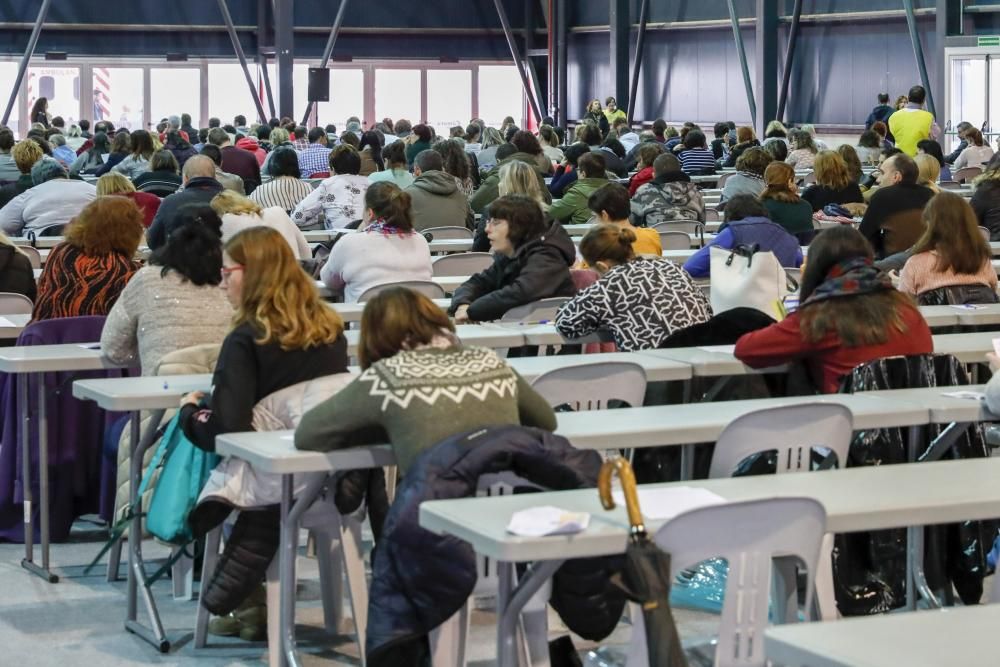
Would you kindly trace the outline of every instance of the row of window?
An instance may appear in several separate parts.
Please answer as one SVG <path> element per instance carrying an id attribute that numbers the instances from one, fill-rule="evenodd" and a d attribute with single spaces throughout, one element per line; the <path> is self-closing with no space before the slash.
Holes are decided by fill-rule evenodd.
<path id="1" fill-rule="evenodd" d="M 20 136 L 26 128 L 21 127 L 37 97 L 47 97 L 50 116 L 61 116 L 70 124 L 84 117 L 93 120 L 107 119 L 120 126 L 136 129 L 149 126 L 172 114 L 191 113 L 195 127 L 207 126 L 208 117 L 217 117 L 228 123 L 240 113 L 252 122 L 257 114 L 244 73 L 238 63 L 200 62 L 168 67 L 119 60 L 112 63 L 60 63 L 55 67 L 43 62 L 29 67 L 8 125 Z M 440 66 L 418 63 L 357 63 L 331 68 L 330 102 L 316 102 L 313 121 L 321 125 L 333 123 L 342 131 L 346 119 L 356 115 L 367 124 L 383 118 L 425 120 L 441 133 L 456 125 L 466 126 L 470 118 L 479 117 L 497 127 L 507 115 L 520 121 L 524 114 L 524 98 L 519 74 L 513 65 L 463 64 Z M 308 73 L 309 63 L 296 63 L 293 72 L 295 119 L 300 122 L 307 106 Z M 17 62 L 0 60 L 0 90 L 9 95 L 16 79 Z M 270 114 L 262 67 L 251 64 L 250 72 L 266 113 Z M 273 63 L 267 69 L 277 106 L 277 77 Z"/>

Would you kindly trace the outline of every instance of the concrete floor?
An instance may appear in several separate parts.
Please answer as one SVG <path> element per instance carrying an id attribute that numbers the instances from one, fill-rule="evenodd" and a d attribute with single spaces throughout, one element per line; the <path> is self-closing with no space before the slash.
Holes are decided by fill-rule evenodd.
<path id="1" fill-rule="evenodd" d="M 192 644 L 196 601 L 173 601 L 168 580 L 155 584 L 156 601 L 173 648 L 165 655 L 122 628 L 125 615 L 125 582 L 106 583 L 104 568 L 99 566 L 86 576 L 82 571 L 103 544 L 103 534 L 90 525 L 79 521 L 71 542 L 52 546 L 52 562 L 61 579 L 58 584 L 48 584 L 20 567 L 24 546 L 0 543 L 0 665 L 82 667 L 139 665 L 200 666 L 213 667 L 266 664 L 266 646 L 221 638 L 210 638 L 218 647 L 196 651 Z M 359 662 L 352 635 L 330 637 L 323 631 L 316 560 L 304 557 L 299 560 L 300 581 L 298 590 L 297 631 L 305 667 L 357 666 Z M 471 667 L 485 667 L 495 664 L 495 614 L 488 612 L 473 612 L 469 646 Z M 716 631 L 718 616 L 680 610 L 676 611 L 682 638 L 707 637 Z M 623 652 L 630 635 L 630 628 L 623 623 L 603 645 Z M 143 551 L 150 560 L 166 557 L 167 549 L 148 540 Z M 550 632 L 552 639 L 567 633 L 555 614 L 550 612 Z M 593 645 L 577 638 L 573 641 L 579 650 Z M 596 659 L 585 663 L 594 666 L 611 664 Z M 140 619 L 145 618 L 140 605 Z"/>

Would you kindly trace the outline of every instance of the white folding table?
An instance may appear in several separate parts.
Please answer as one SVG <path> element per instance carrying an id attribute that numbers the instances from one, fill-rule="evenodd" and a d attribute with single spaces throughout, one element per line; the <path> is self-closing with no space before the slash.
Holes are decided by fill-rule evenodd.
<path id="1" fill-rule="evenodd" d="M 988 665 L 997 663 L 996 631 L 1000 624 L 1000 604 L 989 604 L 980 606 L 951 608 L 838 620 L 833 622 L 799 624 L 770 627 L 765 632 L 765 653 L 769 660 L 787 667 L 939 667 L 947 665 Z"/>
<path id="2" fill-rule="evenodd" d="M 469 543 L 477 553 L 497 560 L 503 588 L 498 596 L 498 666 L 513 667 L 516 620 L 524 604 L 566 559 L 624 553 L 630 526 L 623 507 L 604 512 L 595 489 L 565 491 L 423 502 L 420 508 L 420 526 L 437 533 L 453 535 Z M 1000 459 L 977 459 L 920 464 L 862 467 L 819 472 L 703 480 L 639 487 L 648 488 L 687 486 L 705 488 L 731 502 L 784 497 L 812 497 L 823 504 L 827 513 L 827 531 L 833 533 L 877 530 L 914 525 L 931 525 L 966 520 L 983 520 L 1000 516 L 1000 485 L 995 484 L 1000 472 Z M 588 511 L 592 516 L 588 529 L 578 534 L 532 538 L 509 535 L 505 529 L 513 512 L 549 504 L 570 511 Z M 515 588 L 511 587 L 514 563 L 535 561 Z M 663 522 L 647 521 L 647 527 L 653 534 Z"/>

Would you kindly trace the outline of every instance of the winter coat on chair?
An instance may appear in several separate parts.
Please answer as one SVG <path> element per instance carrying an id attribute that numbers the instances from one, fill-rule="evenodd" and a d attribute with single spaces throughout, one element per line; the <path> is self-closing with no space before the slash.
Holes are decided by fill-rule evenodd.
<path id="1" fill-rule="evenodd" d="M 565 439 L 544 431 L 517 426 L 482 428 L 447 440 L 418 456 L 398 488 L 376 553 L 370 590 L 366 651 L 368 667 L 392 667 L 423 664 L 429 657 L 427 634 L 465 605 L 477 581 L 475 553 L 468 543 L 450 535 L 437 535 L 419 526 L 419 506 L 424 501 L 474 496 L 481 475 L 509 471 L 533 485 L 561 490 L 594 487 L 602 460 L 596 452 L 575 450 Z M 586 563 L 588 576 L 574 577 L 576 561 L 568 561 L 554 576 L 552 604 L 571 630 L 590 639 L 601 640 L 616 626 L 625 601 L 607 579 L 620 560 L 616 557 L 589 559 Z"/>
<path id="2" fill-rule="evenodd" d="M 905 604 L 907 556 L 906 528 L 836 535 L 833 566 L 835 593 L 839 610 L 844 616 L 883 613 Z M 963 604 L 978 604 L 983 594 L 983 580 L 987 575 L 986 556 L 997 534 L 997 522 L 990 519 L 924 527 L 924 567 L 931 590 L 957 591 Z M 904 388 L 962 386 L 970 383 L 963 365 L 949 355 L 918 355 L 883 358 L 857 367 L 843 382 L 842 391 L 847 393 Z M 899 428 L 865 430 L 856 434 L 849 451 L 848 466 L 888 465 L 908 462 L 907 430 Z M 917 450 L 917 463 L 942 459 L 988 458 L 990 454 L 986 445 L 983 423 L 974 423 L 959 434 L 951 446 L 938 453 L 933 446 Z M 942 425 L 921 426 L 919 443 L 932 443 L 946 428 Z M 963 481 L 956 479 L 945 483 L 959 486 Z"/>
<path id="3" fill-rule="evenodd" d="M 165 354 L 160 360 L 153 374 L 159 376 L 195 374 L 210 374 L 214 371 L 220 348 L 220 344 L 204 344 L 187 347 Z M 124 518 L 129 504 L 130 464 L 129 429 L 126 425 L 122 432 L 117 452 L 117 470 L 114 520 Z M 143 506 L 148 508 L 158 478 L 156 474 L 148 486 L 142 498 Z M 144 433 L 150 424 L 151 414 L 145 410 L 141 415 L 140 433 Z M 157 449 L 154 445 L 147 450 L 144 462 L 144 470 Z M 175 410 L 167 410 L 160 423 L 167 424 L 173 417 Z M 206 387 L 212 383 L 208 380 Z"/>

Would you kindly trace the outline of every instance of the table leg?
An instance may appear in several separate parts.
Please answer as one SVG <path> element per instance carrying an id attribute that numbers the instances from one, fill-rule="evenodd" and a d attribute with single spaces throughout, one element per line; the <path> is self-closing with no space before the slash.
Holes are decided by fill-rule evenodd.
<path id="1" fill-rule="evenodd" d="M 25 555 L 21 565 L 30 571 L 35 572 L 33 557 L 33 544 L 34 540 L 33 525 L 33 497 L 31 485 L 30 436 L 30 416 L 28 402 L 28 385 L 31 377 L 27 374 L 11 375 L 16 386 L 19 417 L 21 424 L 22 482 L 24 536 Z"/>
<path id="2" fill-rule="evenodd" d="M 319 476 L 310 482 L 295 501 L 294 497 L 294 476 L 289 474 L 282 477 L 282 492 L 280 512 L 279 580 L 280 596 L 280 632 L 284 662 L 287 667 L 299 667 L 295 635 L 295 602 L 296 582 L 295 571 L 297 551 L 298 527 L 302 515 L 311 505 L 318 496 L 326 484 L 326 476 Z"/>
<path id="3" fill-rule="evenodd" d="M 517 667 L 519 651 L 517 640 L 518 619 L 522 610 L 531 598 L 554 574 L 565 561 L 561 560 L 535 562 L 528 570 L 516 587 L 512 587 L 514 572 L 514 563 L 498 562 L 499 588 L 497 602 L 498 627 L 497 632 L 497 667 Z"/>
<path id="4" fill-rule="evenodd" d="M 24 568 L 51 583 L 58 583 L 58 577 L 49 570 L 49 493 L 46 408 L 46 398 L 44 376 L 40 374 L 35 375 L 38 385 L 38 448 L 40 496 L 39 501 L 39 515 L 42 562 L 40 567 L 33 559 L 34 534 L 33 513 L 33 496 L 31 487 L 30 438 L 29 384 L 33 375 L 23 374 L 17 377 L 19 410 L 22 422 L 23 482 L 25 541 L 25 559 L 21 562 Z"/>
<path id="5" fill-rule="evenodd" d="M 136 515 L 131 520 L 128 531 L 127 606 L 126 630 L 137 635 L 164 653 L 169 652 L 170 644 L 166 637 L 152 594 L 147 585 L 141 550 L 142 530 L 142 521 L 140 516 Z M 141 413 L 136 411 L 132 413 L 130 421 L 130 504 L 134 505 L 138 497 L 138 488 L 140 484 L 145 453 L 156 439 L 156 431 L 165 411 L 159 410 L 153 412 L 150 424 L 140 440 Z M 141 624 L 137 619 L 138 596 L 140 592 L 149 617 L 150 627 Z"/>

